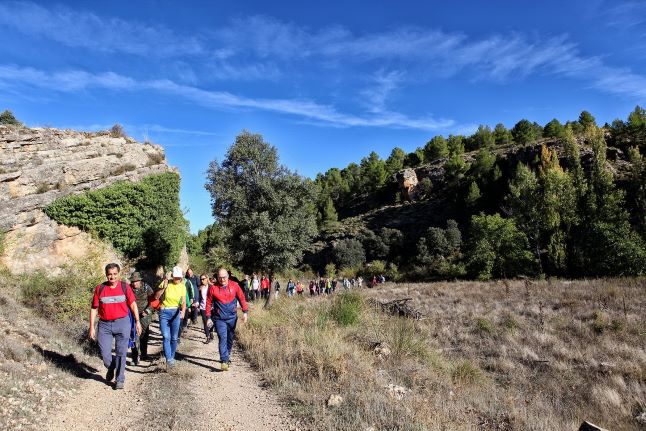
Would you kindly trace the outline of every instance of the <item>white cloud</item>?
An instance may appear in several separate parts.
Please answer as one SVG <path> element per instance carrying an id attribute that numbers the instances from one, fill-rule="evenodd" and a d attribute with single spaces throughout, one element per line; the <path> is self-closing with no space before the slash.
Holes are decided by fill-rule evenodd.
<path id="1" fill-rule="evenodd" d="M 368 88 L 361 92 L 361 94 L 365 99 L 365 103 L 364 103 L 371 112 L 382 112 L 386 110 L 386 102 L 391 93 L 396 90 L 401 82 L 403 81 L 405 74 L 400 71 L 393 71 L 387 72 L 382 69 L 377 72 L 371 77 L 372 85 Z"/>
<path id="2" fill-rule="evenodd" d="M 626 68 L 607 64 L 598 56 L 582 54 L 577 44 L 566 35 L 550 37 L 530 36 L 520 33 L 495 33 L 476 39 L 460 32 L 448 32 L 436 29 L 407 26 L 380 32 L 357 34 L 339 25 L 313 29 L 265 16 L 239 17 L 216 29 L 196 29 L 193 36 L 182 35 L 162 26 L 99 16 L 90 12 L 55 6 L 48 7 L 29 2 L 0 2 L 0 26 L 35 37 L 52 39 L 65 45 L 112 53 L 124 53 L 158 59 L 172 57 L 173 63 L 151 61 L 150 68 L 155 75 L 169 77 L 192 87 L 205 80 L 240 81 L 278 80 L 287 76 L 296 86 L 314 78 L 346 93 L 352 79 L 372 79 L 373 85 L 357 93 L 370 103 L 370 116 L 343 115 L 331 107 L 306 101 L 246 99 L 221 92 L 210 92 L 209 101 L 219 106 L 256 108 L 287 113 L 300 112 L 310 119 L 350 125 L 357 123 L 403 122 L 406 127 L 417 127 L 418 122 L 401 115 L 390 115 L 386 103 L 403 84 L 414 85 L 420 88 L 431 79 L 459 77 L 472 82 L 492 81 L 502 83 L 536 74 L 568 78 L 580 86 L 639 100 L 646 94 L 645 76 Z M 85 76 L 86 71 L 52 73 L 46 77 L 48 81 L 70 91 L 88 84 L 123 90 L 143 84 L 121 75 L 108 73 Z M 629 2 L 609 9 L 609 16 L 625 20 L 628 27 L 642 24 L 644 7 L 641 2 Z M 25 76 L 22 81 L 36 81 L 41 78 Z M 406 76 L 385 70 L 406 70 Z M 21 73 L 36 74 L 40 71 L 24 69 Z M 421 123 L 431 125 L 437 123 L 427 118 Z M 5 76 L 12 70 L 4 70 Z"/>
<path id="3" fill-rule="evenodd" d="M 198 55 L 204 53 L 204 44 L 198 37 L 186 37 L 178 35 L 168 28 L 114 18 L 107 18 L 85 11 L 78 11 L 62 6 L 47 8 L 31 2 L 8 1 L 0 3 L 0 25 L 22 33 L 50 39 L 71 47 L 77 47 L 112 53 L 120 52 L 148 57 L 152 56 L 165 57 Z"/>
<path id="4" fill-rule="evenodd" d="M 396 112 L 386 111 L 364 116 L 341 113 L 332 106 L 318 103 L 304 99 L 282 99 L 250 98 L 223 91 L 211 91 L 192 86 L 180 84 L 168 79 L 140 81 L 110 72 L 94 74 L 83 71 L 72 71 L 49 73 L 31 68 L 23 68 L 13 65 L 0 66 L 0 85 L 9 84 L 24 84 L 39 88 L 62 92 L 73 92 L 94 88 L 123 91 L 155 91 L 185 99 L 197 104 L 210 108 L 254 109 L 292 115 L 309 120 L 340 126 L 364 126 L 421 129 L 428 130 L 443 129 L 455 125 L 453 120 L 442 119 L 438 120 L 430 116 L 414 118 Z"/>

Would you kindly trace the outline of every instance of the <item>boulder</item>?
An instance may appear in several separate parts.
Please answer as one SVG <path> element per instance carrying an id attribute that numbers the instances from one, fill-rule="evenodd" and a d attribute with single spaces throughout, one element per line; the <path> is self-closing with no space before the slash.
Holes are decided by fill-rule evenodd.
<path id="1" fill-rule="evenodd" d="M 374 349 L 374 353 L 381 359 L 385 359 L 391 355 L 391 350 L 387 343 L 379 343 Z"/>
<path id="2" fill-rule="evenodd" d="M 395 174 L 402 197 L 403 200 L 410 201 L 414 201 L 416 196 L 416 189 L 418 184 L 418 180 L 417 175 L 414 169 L 408 168 Z"/>
<path id="3" fill-rule="evenodd" d="M 344 399 L 343 397 L 337 394 L 332 394 L 327 401 L 327 406 L 330 407 L 337 407 L 341 405 L 343 403 Z"/>
<path id="4" fill-rule="evenodd" d="M 391 384 L 389 384 L 386 388 L 388 392 L 389 395 L 393 398 L 397 400 L 402 400 L 405 396 L 409 389 L 406 388 L 402 386 Z"/>

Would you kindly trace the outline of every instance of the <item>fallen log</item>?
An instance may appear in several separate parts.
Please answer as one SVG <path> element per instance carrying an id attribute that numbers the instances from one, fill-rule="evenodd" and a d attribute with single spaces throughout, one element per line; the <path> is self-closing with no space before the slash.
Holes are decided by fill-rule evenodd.
<path id="1" fill-rule="evenodd" d="M 381 310 L 390 314 L 402 317 L 411 318 L 415 320 L 419 320 L 423 319 L 424 315 L 420 311 L 415 309 L 407 303 L 413 299 L 411 298 L 402 298 L 384 302 L 376 300 L 370 301 L 376 306 L 381 308 Z"/>

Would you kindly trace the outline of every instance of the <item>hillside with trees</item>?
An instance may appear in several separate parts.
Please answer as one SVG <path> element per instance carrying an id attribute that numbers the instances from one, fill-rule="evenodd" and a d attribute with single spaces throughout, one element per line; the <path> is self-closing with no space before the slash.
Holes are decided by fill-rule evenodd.
<path id="1" fill-rule="evenodd" d="M 555 118 L 543 126 L 525 119 L 519 121 L 510 129 L 499 123 L 494 128 L 482 125 L 471 135 L 434 136 L 424 145 L 409 153 L 395 147 L 384 161 L 376 152 L 343 168 L 332 168 L 306 183 L 299 214 L 312 214 L 316 217 L 317 235 L 305 251 L 303 271 L 323 274 L 329 272 L 350 276 L 382 272 L 391 278 L 422 280 L 464 278 L 478 279 L 551 276 L 572 277 L 641 275 L 646 269 L 646 163 L 643 157 L 646 146 L 646 112 L 639 105 L 624 119 L 599 126 L 592 114 L 584 110 L 576 121 L 561 122 Z M 226 262 L 232 251 L 215 247 L 207 238 L 227 233 L 217 221 L 192 240 L 194 254 Z M 403 174 L 417 177 L 413 188 L 402 188 Z M 215 206 L 216 219 L 221 220 L 223 209 Z M 261 198 L 246 194 L 248 202 L 258 202 Z M 307 235 L 295 243 L 305 242 Z"/>
<path id="2" fill-rule="evenodd" d="M 345 273 L 361 272 L 366 262 L 375 262 L 392 276 L 413 279 L 474 278 L 482 279 L 524 276 L 562 276 L 571 277 L 642 274 L 646 267 L 645 232 L 646 174 L 643 156 L 646 145 L 646 112 L 638 106 L 625 121 L 617 120 L 599 127 L 591 114 L 584 110 L 577 120 L 563 124 L 555 118 L 544 126 L 522 119 L 509 130 L 501 123 L 492 128 L 481 125 L 472 136 L 436 136 L 409 154 L 396 147 L 384 161 L 375 152 L 343 169 L 334 168 L 316 176 L 319 238 L 306 260 L 317 270 L 331 260 Z M 413 170 L 418 180 L 413 198 L 405 196 L 401 187 L 401 174 L 404 169 Z M 352 259 L 348 259 L 348 248 L 352 249 Z"/>

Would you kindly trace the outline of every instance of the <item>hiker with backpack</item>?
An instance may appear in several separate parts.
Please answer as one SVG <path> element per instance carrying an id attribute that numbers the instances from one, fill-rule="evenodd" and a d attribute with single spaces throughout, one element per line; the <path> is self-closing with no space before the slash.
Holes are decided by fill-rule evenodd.
<path id="1" fill-rule="evenodd" d="M 210 287 L 207 296 L 205 309 L 208 320 L 207 324 L 209 328 L 214 327 L 218 336 L 219 342 L 219 351 L 221 367 L 221 371 L 227 371 L 229 367 L 230 355 L 234 340 L 236 324 L 237 324 L 237 302 L 240 303 L 243 313 L 243 322 L 246 322 L 248 318 L 248 307 L 240 286 L 232 280 L 229 279 L 229 274 L 226 268 L 221 267 L 217 273 L 218 280 L 216 284 Z"/>
<path id="2" fill-rule="evenodd" d="M 134 346 L 131 351 L 133 364 L 138 365 L 140 359 L 144 361 L 148 359 L 147 351 L 150 329 L 149 327 L 152 315 L 154 311 L 149 304 L 149 297 L 154 294 L 153 290 L 148 284 L 144 282 L 139 272 L 134 272 L 130 278 L 130 284 L 136 299 L 137 307 L 139 311 L 139 319 L 142 329 L 141 335 L 136 337 Z"/>
<path id="3" fill-rule="evenodd" d="M 176 265 L 170 274 L 170 281 L 168 275 L 161 284 L 159 289 L 155 292 L 154 299 L 161 299 L 159 318 L 160 329 L 163 339 L 163 350 L 168 370 L 173 368 L 175 363 L 175 355 L 177 348 L 181 323 L 184 317 L 186 310 L 186 306 L 187 286 L 184 279 L 182 269 Z"/>
<path id="4" fill-rule="evenodd" d="M 90 313 L 89 334 L 90 339 L 97 340 L 104 364 L 107 369 L 106 381 L 109 385 L 116 376 L 115 389 L 123 389 L 125 381 L 126 358 L 131 331 L 130 312 L 134 317 L 136 334 L 141 335 L 142 330 L 135 296 L 131 288 L 126 282 L 119 280 L 120 266 L 114 262 L 105 266 L 106 281 L 95 287 Z M 115 354 L 112 356 L 112 349 L 113 339 L 115 344 Z M 95 325 L 97 314 L 99 318 L 98 326 L 95 331 Z"/>

